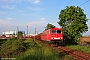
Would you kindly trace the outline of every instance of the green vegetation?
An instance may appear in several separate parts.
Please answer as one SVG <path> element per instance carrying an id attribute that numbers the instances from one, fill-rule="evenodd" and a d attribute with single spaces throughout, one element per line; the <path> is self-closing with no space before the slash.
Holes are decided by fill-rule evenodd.
<path id="1" fill-rule="evenodd" d="M 4 43 L 1 45 L 0 54 L 1 57 L 4 58 L 15 58 L 17 60 L 63 60 L 65 58 L 68 60 L 73 60 L 73 58 L 69 56 L 64 53 L 61 52 L 54 48 L 52 48 L 48 46 L 45 44 L 38 42 L 36 42 L 36 41 L 32 39 L 28 39 L 24 41 L 20 40 L 22 39 L 12 38 L 14 39 L 9 39 Z"/>
<path id="2" fill-rule="evenodd" d="M 76 50 L 82 51 L 88 53 L 90 53 L 90 46 L 86 46 L 76 45 L 73 45 L 69 46 L 66 47 Z"/>
<path id="3" fill-rule="evenodd" d="M 2 44 L 8 40 L 6 39 L 0 39 L 0 48 Z"/>
<path id="4" fill-rule="evenodd" d="M 23 32 L 22 31 L 18 31 L 17 36 L 18 34 L 18 38 L 23 36 Z"/>
<path id="5" fill-rule="evenodd" d="M 55 28 L 55 26 L 49 23 L 48 23 L 46 27 L 45 26 L 46 30 L 51 28 Z"/>
<path id="6" fill-rule="evenodd" d="M 15 56 L 20 54 L 21 53 L 25 51 L 24 42 L 23 44 L 22 40 L 18 39 L 8 39 L 6 42 L 1 45 L 1 49 L 0 53 L 1 57 L 7 57 L 5 58 L 10 57 L 15 57 Z"/>
<path id="7" fill-rule="evenodd" d="M 46 48 L 48 47 L 37 42 L 32 39 L 27 39 L 29 40 L 24 41 L 27 48 L 27 50 L 23 53 L 15 58 L 18 60 L 59 60 L 58 54 L 57 56 L 55 53 L 53 53 L 52 49 Z"/>
<path id="8" fill-rule="evenodd" d="M 64 40 L 69 40 L 73 43 L 79 43 L 79 39 L 77 38 L 80 38 L 84 32 L 88 31 L 88 27 L 86 23 L 88 20 L 86 16 L 86 13 L 85 15 L 83 11 L 85 11 L 78 6 L 77 7 L 75 6 L 67 6 L 66 9 L 61 10 L 60 14 L 59 15 L 59 20 L 61 20 L 57 23 L 63 28 L 64 35 L 66 39 Z M 68 43 L 70 44 L 69 41 Z"/>

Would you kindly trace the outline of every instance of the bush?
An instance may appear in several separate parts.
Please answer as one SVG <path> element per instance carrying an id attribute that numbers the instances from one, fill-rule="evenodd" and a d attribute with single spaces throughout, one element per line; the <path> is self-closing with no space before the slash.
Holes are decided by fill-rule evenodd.
<path id="1" fill-rule="evenodd" d="M 28 49 L 35 47 L 37 47 L 37 48 L 41 46 L 37 45 L 38 43 L 32 39 L 28 39 L 24 41 L 24 46 Z"/>
<path id="2" fill-rule="evenodd" d="M 15 56 L 20 54 L 20 53 L 25 51 L 25 50 L 24 44 L 21 39 L 8 39 L 3 45 L 2 43 L 1 50 L 0 54 L 1 52 L 1 57 L 3 58 L 6 57 L 4 58 L 11 57 L 15 57 Z"/>
<path id="3" fill-rule="evenodd" d="M 64 58 L 66 54 L 62 54 L 58 52 L 60 51 L 56 52 L 58 51 L 53 48 L 46 47 L 48 46 L 45 44 L 39 43 L 41 42 L 36 42 L 36 41 L 32 39 L 28 39 L 24 41 L 23 41 L 20 39 L 8 39 L 3 45 L 2 43 L 0 54 L 1 54 L 1 58 L 15 58 L 17 60 L 62 60 L 63 58 L 63 56 Z"/>
<path id="4" fill-rule="evenodd" d="M 53 51 L 53 49 L 49 48 L 45 45 L 35 41 L 33 39 L 29 39 L 25 41 L 24 42 L 26 46 L 24 47 L 27 47 L 27 50 L 23 53 L 16 57 L 16 60 L 59 60 L 58 54 L 57 56 Z"/>

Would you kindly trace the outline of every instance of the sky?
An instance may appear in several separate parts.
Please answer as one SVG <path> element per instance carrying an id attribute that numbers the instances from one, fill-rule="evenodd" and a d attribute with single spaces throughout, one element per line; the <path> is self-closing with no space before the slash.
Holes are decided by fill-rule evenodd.
<path id="1" fill-rule="evenodd" d="M 56 27 L 60 27 L 57 22 L 60 20 L 58 20 L 59 16 L 61 10 L 66 8 L 66 6 L 80 6 L 84 11 L 84 12 L 89 20 L 88 20 L 87 24 L 89 28 L 88 27 L 88 31 L 84 34 L 82 35 L 90 35 L 90 6 L 89 8 L 90 4 L 90 1 L 88 0 L 0 0 L 0 33 L 2 33 L 4 31 L 8 31 L 17 30 L 17 26 L 19 30 L 23 30 L 23 31 L 27 32 L 27 25 L 28 27 L 28 33 L 32 34 L 33 32 L 34 34 L 35 30 L 36 27 L 36 31 L 39 33 L 42 32 L 45 28 L 45 26 L 49 23 L 50 23 L 56 26 Z M 89 1 L 86 3 L 84 2 Z"/>

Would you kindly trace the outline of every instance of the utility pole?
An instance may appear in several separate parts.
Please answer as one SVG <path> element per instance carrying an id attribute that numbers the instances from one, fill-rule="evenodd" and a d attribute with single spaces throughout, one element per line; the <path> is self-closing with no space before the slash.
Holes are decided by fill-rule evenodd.
<path id="1" fill-rule="evenodd" d="M 36 27 L 35 29 L 35 36 L 36 34 Z"/>
<path id="2" fill-rule="evenodd" d="M 19 28 L 17 26 L 17 38 L 19 38 L 19 33 L 18 35 Z"/>
<path id="3" fill-rule="evenodd" d="M 35 41 L 36 31 L 36 27 L 35 29 L 35 34 L 34 39 Z"/>
<path id="4" fill-rule="evenodd" d="M 28 35 L 28 25 L 27 27 L 27 37 Z"/>
<path id="5" fill-rule="evenodd" d="M 17 27 L 17 33 L 19 31 L 19 27 Z"/>

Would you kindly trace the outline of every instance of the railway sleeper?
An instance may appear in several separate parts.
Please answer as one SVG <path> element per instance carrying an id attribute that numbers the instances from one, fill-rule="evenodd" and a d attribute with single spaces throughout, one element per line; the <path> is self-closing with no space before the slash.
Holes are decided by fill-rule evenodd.
<path id="1" fill-rule="evenodd" d="M 79 60 L 87 60 L 77 55 L 70 53 L 68 54 L 74 58 L 74 59 Z"/>

